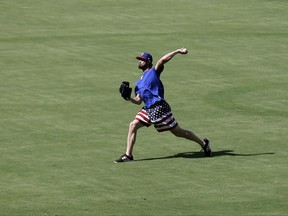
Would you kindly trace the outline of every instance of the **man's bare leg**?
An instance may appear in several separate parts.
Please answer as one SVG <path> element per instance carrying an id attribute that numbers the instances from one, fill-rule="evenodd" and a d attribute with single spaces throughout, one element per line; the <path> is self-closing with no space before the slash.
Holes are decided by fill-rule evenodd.
<path id="1" fill-rule="evenodd" d="M 172 132 L 175 136 L 185 138 L 189 140 L 191 140 L 197 143 L 203 148 L 205 144 L 204 140 L 201 139 L 191 131 L 183 129 L 178 125 L 173 129 L 171 130 L 171 134 Z"/>
<path id="2" fill-rule="evenodd" d="M 138 129 L 144 126 L 142 123 L 135 119 L 136 120 L 134 120 L 130 123 L 129 128 L 127 140 L 127 144 L 126 153 L 127 156 L 132 156 L 132 153 L 134 145 L 136 141 L 137 131 Z"/>

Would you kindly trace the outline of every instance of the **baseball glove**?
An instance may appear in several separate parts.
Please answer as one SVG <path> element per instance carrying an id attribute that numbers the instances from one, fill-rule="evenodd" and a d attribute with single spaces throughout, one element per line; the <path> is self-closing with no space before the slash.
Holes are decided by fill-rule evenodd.
<path id="1" fill-rule="evenodd" d="M 131 97 L 132 88 L 129 87 L 129 82 L 127 81 L 123 81 L 120 86 L 119 91 L 121 95 L 125 100 L 129 100 Z"/>

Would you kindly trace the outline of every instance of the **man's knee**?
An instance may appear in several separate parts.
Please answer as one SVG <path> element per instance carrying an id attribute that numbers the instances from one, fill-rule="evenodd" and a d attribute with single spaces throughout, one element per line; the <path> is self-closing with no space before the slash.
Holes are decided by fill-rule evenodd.
<path id="1" fill-rule="evenodd" d="M 170 131 L 172 132 L 170 133 L 172 133 L 177 137 L 185 137 L 185 136 L 187 132 L 187 131 L 183 129 L 178 126 L 174 129 Z"/>
<path id="2" fill-rule="evenodd" d="M 134 119 L 131 123 L 130 121 L 129 128 L 130 130 L 135 131 L 139 128 L 140 128 L 141 124 L 139 121 L 135 120 Z"/>

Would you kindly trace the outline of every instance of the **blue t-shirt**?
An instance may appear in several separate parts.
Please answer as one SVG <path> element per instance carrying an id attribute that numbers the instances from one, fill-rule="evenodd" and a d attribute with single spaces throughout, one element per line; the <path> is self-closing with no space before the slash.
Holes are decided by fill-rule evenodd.
<path id="1" fill-rule="evenodd" d="M 144 101 L 146 109 L 147 108 L 159 101 L 164 100 L 164 87 L 160 79 L 160 75 L 163 70 L 164 70 L 164 66 L 163 66 L 156 71 L 155 68 L 151 68 L 151 69 L 143 73 L 143 74 L 140 80 L 139 79 L 135 85 L 135 95 L 141 94 L 140 95 L 141 99 Z"/>

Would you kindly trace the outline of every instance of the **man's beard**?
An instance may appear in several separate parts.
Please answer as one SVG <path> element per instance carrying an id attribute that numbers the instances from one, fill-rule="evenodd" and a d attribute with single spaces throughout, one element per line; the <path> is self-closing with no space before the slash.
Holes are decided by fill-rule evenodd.
<path id="1" fill-rule="evenodd" d="M 142 70 L 146 70 L 148 68 L 147 64 L 143 64 L 145 65 L 138 65 L 138 68 Z"/>

